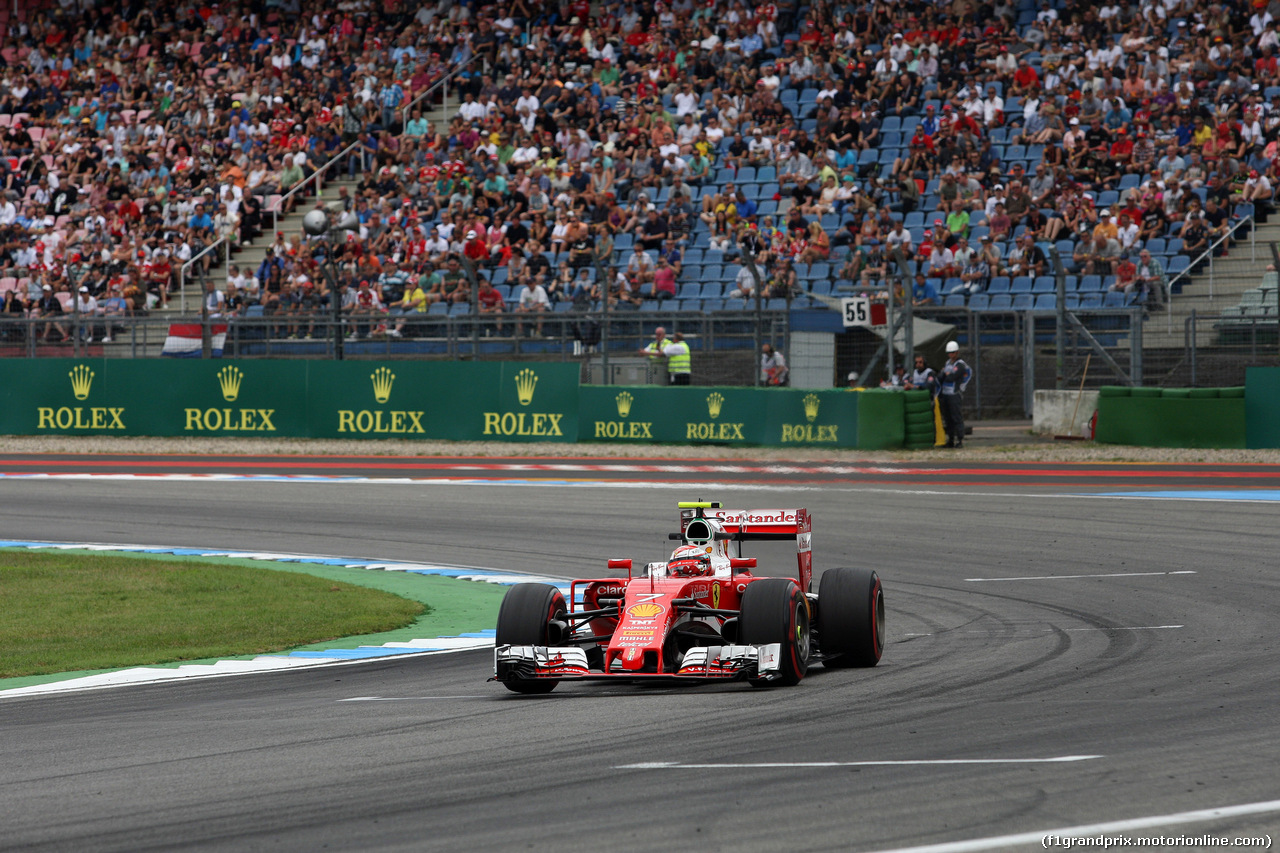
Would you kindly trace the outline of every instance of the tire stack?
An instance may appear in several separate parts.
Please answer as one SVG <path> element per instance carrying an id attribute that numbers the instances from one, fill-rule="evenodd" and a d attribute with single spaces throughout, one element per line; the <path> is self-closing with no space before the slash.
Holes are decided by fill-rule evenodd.
<path id="1" fill-rule="evenodd" d="M 934 448 L 936 441 L 935 422 L 932 398 L 929 392 L 924 390 L 910 390 L 904 392 L 904 406 L 905 430 L 904 447 L 913 450 Z"/>

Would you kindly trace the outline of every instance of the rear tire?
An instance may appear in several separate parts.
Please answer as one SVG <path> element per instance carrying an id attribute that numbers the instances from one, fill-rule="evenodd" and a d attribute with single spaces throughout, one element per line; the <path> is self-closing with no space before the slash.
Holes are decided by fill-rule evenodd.
<path id="1" fill-rule="evenodd" d="M 770 686 L 776 684 L 791 686 L 798 684 L 806 674 L 810 652 L 810 629 L 808 603 L 797 582 L 789 578 L 766 578 L 750 582 L 742 596 L 738 630 L 739 644 L 758 646 L 775 643 L 781 643 L 781 657 L 780 678 L 771 680 L 760 678 L 749 680 L 752 686 Z"/>
<path id="2" fill-rule="evenodd" d="M 548 584 L 524 583 L 512 586 L 504 597 L 498 614 L 495 638 L 496 645 L 531 646 L 550 646 L 549 624 L 554 619 L 563 619 L 568 610 L 564 596 L 557 587 Z M 559 682 L 559 679 L 530 679 L 510 678 L 502 682 L 507 689 L 524 694 L 543 694 L 551 692 Z"/>
<path id="3" fill-rule="evenodd" d="M 875 666 L 882 656 L 885 634 L 884 596 L 878 576 L 874 570 L 855 568 L 828 569 L 820 578 L 818 601 L 818 623 L 821 649 L 826 658 L 823 663 L 828 668 L 863 667 Z"/>

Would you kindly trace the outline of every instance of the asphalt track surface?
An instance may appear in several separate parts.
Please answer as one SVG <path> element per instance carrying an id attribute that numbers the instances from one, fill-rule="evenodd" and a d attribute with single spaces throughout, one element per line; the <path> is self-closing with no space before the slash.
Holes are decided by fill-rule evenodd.
<path id="1" fill-rule="evenodd" d="M 888 643 L 881 665 L 871 670 L 814 671 L 797 688 L 760 691 L 737 685 L 689 688 L 596 684 L 563 685 L 546 697 L 518 697 L 486 681 L 492 658 L 476 652 L 301 671 L 0 701 L 0 850 L 522 850 L 871 851 L 941 843 L 941 849 L 1040 849 L 1038 842 L 992 847 L 991 837 L 1276 800 L 1277 758 L 1276 510 L 1266 502 L 1171 501 L 1086 496 L 1093 490 L 1034 475 L 990 486 L 954 485 L 941 474 L 904 487 L 852 483 L 692 494 L 687 486 L 597 487 L 214 481 L 0 479 L 1 534 L 16 538 L 252 549 L 446 562 L 565 575 L 596 574 L 607 556 L 661 557 L 679 498 L 722 498 L 729 506 L 806 506 L 815 514 L 815 568 L 864 564 L 880 571 L 886 591 Z M 1158 822 L 1126 835 L 1276 835 L 1279 805 L 1255 814 L 1178 826 Z M 1254 484 L 1226 471 L 1210 487 Z"/>
<path id="2" fill-rule="evenodd" d="M 1215 464 L 1010 462 L 934 460 L 920 462 L 812 461 L 787 462 L 722 459 L 570 457 L 412 457 L 347 455 L 213 456 L 203 455 L 61 454 L 0 453 L 0 477 L 59 476 L 161 477 L 175 474 L 201 477 L 303 478 L 552 482 L 721 483 L 725 484 L 835 487 L 853 485 L 998 486 L 1011 485 L 1034 491 L 1069 489 L 1095 490 L 1196 488 L 1280 489 L 1280 465 Z"/>

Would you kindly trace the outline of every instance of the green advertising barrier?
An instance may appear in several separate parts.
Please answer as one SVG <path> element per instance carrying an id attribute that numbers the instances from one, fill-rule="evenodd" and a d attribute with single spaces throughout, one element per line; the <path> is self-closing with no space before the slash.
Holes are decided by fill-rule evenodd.
<path id="1" fill-rule="evenodd" d="M 1246 445 L 1249 449 L 1280 448 L 1280 368 L 1268 367 L 1246 367 L 1245 399 Z"/>
<path id="2" fill-rule="evenodd" d="M 389 438 L 574 442 L 578 436 L 577 364 L 448 363 L 288 361 L 50 359 L 23 362 L 22 382 L 8 384 L 1 393 L 0 434 L 23 434 Z"/>
<path id="3" fill-rule="evenodd" d="M 882 391 L 806 390 L 724 387 L 585 386 L 579 388 L 580 410 L 578 417 L 581 441 L 689 444 L 726 444 L 863 448 L 902 447 L 903 437 L 902 395 Z"/>
<path id="4" fill-rule="evenodd" d="M 1131 389 L 1127 395 L 1104 387 L 1099 397 L 1095 440 L 1102 443 L 1155 447 L 1201 448 L 1244 448 L 1246 444 L 1246 398 L 1221 395 L 1226 389 L 1219 389 L 1216 396 L 1192 396 L 1187 389 Z"/>
<path id="5" fill-rule="evenodd" d="M 411 437 L 451 440 L 576 441 L 578 437 L 578 366 L 574 364 L 527 364 L 495 362 L 402 362 L 386 363 L 325 361 L 311 363 L 306 405 L 312 419 L 310 436 L 329 438 L 366 438 Z"/>

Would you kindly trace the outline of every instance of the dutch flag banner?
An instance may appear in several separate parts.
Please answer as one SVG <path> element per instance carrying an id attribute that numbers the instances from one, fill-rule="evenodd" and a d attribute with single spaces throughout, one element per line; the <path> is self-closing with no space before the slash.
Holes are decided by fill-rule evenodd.
<path id="1" fill-rule="evenodd" d="M 162 349 L 161 355 L 175 357 L 200 358 L 202 353 L 202 332 L 200 323 L 172 323 L 169 327 L 168 334 Z M 227 324 L 210 325 L 211 335 L 211 356 L 217 358 L 222 356 L 226 338 Z"/>

